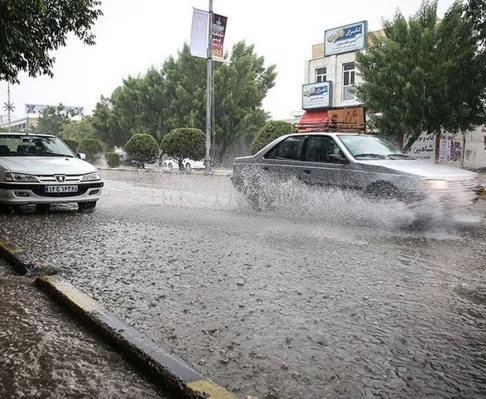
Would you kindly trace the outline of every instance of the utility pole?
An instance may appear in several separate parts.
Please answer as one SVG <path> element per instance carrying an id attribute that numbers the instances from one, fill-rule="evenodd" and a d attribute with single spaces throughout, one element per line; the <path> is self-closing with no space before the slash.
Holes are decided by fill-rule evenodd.
<path id="1" fill-rule="evenodd" d="M 211 166 L 211 130 L 212 122 L 211 118 L 212 104 L 212 37 L 213 6 L 213 0 L 209 0 L 208 31 L 208 38 L 207 61 L 207 79 L 206 102 L 206 146 L 205 167 L 205 171 L 208 172 Z"/>
<path id="2" fill-rule="evenodd" d="M 14 109 L 15 108 L 13 103 L 11 103 L 10 98 L 10 84 L 9 82 L 7 83 L 8 89 L 8 96 L 7 103 L 4 103 L 4 109 L 7 111 L 8 115 L 8 131 L 10 134 L 11 130 L 11 113 Z"/>

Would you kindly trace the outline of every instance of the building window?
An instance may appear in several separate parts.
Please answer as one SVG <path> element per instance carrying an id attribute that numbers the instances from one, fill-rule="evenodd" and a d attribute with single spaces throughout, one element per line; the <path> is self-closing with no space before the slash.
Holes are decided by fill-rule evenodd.
<path id="1" fill-rule="evenodd" d="M 343 65 L 343 101 L 350 101 L 355 99 L 355 63 L 348 63 Z"/>
<path id="2" fill-rule="evenodd" d="M 318 83 L 327 81 L 327 68 L 325 67 L 321 67 L 323 68 L 317 68 L 315 71 L 316 76 L 316 80 L 314 80 Z"/>

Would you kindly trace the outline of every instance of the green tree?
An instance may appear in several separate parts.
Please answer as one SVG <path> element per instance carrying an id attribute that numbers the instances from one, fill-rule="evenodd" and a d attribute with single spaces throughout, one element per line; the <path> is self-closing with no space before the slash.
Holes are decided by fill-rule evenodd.
<path id="1" fill-rule="evenodd" d="M 88 116 L 89 117 L 85 117 L 79 121 L 72 121 L 62 126 L 62 131 L 61 135 L 63 139 L 70 139 L 75 140 L 79 142 L 86 138 L 96 138 L 97 134 L 96 130 L 92 123 L 92 118 Z"/>
<path id="2" fill-rule="evenodd" d="M 78 152 L 85 154 L 88 161 L 92 162 L 96 160 L 97 156 L 103 152 L 103 148 L 102 144 L 99 140 L 91 138 L 86 138 L 79 144 L 78 148 Z"/>
<path id="3" fill-rule="evenodd" d="M 132 133 L 142 130 L 156 138 L 160 131 L 165 128 L 164 123 L 164 108 L 166 103 L 164 93 L 164 78 L 162 72 L 152 68 L 143 76 L 135 77 L 129 77 L 123 80 L 123 85 L 116 89 L 111 97 L 111 103 L 113 107 L 113 114 L 119 125 L 123 130 Z"/>
<path id="4" fill-rule="evenodd" d="M 51 134 L 57 136 L 61 136 L 64 128 L 72 122 L 71 118 L 74 116 L 73 112 L 65 108 L 61 103 L 57 106 L 49 106 L 44 109 L 41 113 L 36 126 L 31 129 L 36 133 Z"/>
<path id="5" fill-rule="evenodd" d="M 254 154 L 276 139 L 283 135 L 289 134 L 297 132 L 296 128 L 290 123 L 283 121 L 270 121 L 256 134 L 251 146 L 252 151 Z"/>
<path id="6" fill-rule="evenodd" d="M 476 48 L 472 24 L 467 18 L 463 18 L 464 9 L 461 3 L 456 3 L 450 8 L 441 22 L 437 22 L 437 1 L 424 1 L 418 12 L 407 21 L 399 10 L 391 21 L 384 21 L 384 36 L 373 36 L 371 45 L 365 53 L 357 53 L 358 68 L 364 82 L 357 89 L 358 98 L 371 109 L 382 114 L 374 120 L 379 129 L 401 139 L 405 136 L 409 138 L 403 149 L 408 150 L 421 133 L 438 134 L 444 129 L 450 132 L 469 129 L 473 126 L 481 123 L 484 116 L 484 104 L 481 99 L 484 88 L 484 81 L 475 56 Z"/>
<path id="7" fill-rule="evenodd" d="M 65 46 L 68 35 L 73 34 L 89 46 L 95 44 L 95 37 L 91 32 L 91 27 L 102 14 L 100 10 L 101 1 L 95 0 L 71 0 L 67 1 L 49 0 L 25 0 L 19 1 L 5 0 L 0 2 L 0 81 L 6 80 L 17 84 L 19 72 L 24 71 L 33 77 L 43 74 L 53 76 L 51 70 L 54 64 L 55 59 L 50 53 L 59 48 Z"/>
<path id="8" fill-rule="evenodd" d="M 478 40 L 478 44 L 481 46 L 483 51 L 485 50 L 486 42 L 486 0 L 468 0 L 465 6 L 466 12 L 466 16 L 470 19 L 473 24 L 476 36 Z"/>
<path id="9" fill-rule="evenodd" d="M 142 130 L 162 140 L 166 132 L 182 126 L 204 130 L 206 122 L 205 94 L 206 90 L 206 63 L 204 59 L 191 56 L 189 47 L 186 43 L 176 58 L 170 56 L 164 63 L 161 71 L 151 68 L 146 75 L 124 80 L 123 85 L 115 90 L 111 97 L 112 108 L 111 113 L 122 129 L 131 133 Z M 235 44 L 226 63 L 214 63 L 214 86 L 213 135 L 220 150 L 216 157 L 221 161 L 229 146 L 239 142 L 250 143 L 255 134 L 268 120 L 268 114 L 262 109 L 262 102 L 270 89 L 274 86 L 276 77 L 275 66 L 264 67 L 264 58 L 256 54 L 253 47 L 242 42 Z"/>
<path id="10" fill-rule="evenodd" d="M 203 158 L 205 154 L 205 134 L 200 129 L 190 128 L 177 128 L 168 133 L 164 138 L 161 145 L 161 151 L 177 161 L 181 171 L 185 170 L 183 160 L 187 158 L 195 160 L 199 160 Z"/>
<path id="11" fill-rule="evenodd" d="M 140 166 L 143 168 L 145 163 L 153 162 L 157 159 L 159 152 L 159 146 L 157 142 L 153 136 L 149 134 L 140 134 L 136 133 L 129 140 L 124 147 L 124 149 L 132 160 L 139 162 Z"/>
<path id="12" fill-rule="evenodd" d="M 243 42 L 238 42 L 233 47 L 229 62 L 215 72 L 214 83 L 215 99 L 214 103 L 215 113 L 215 138 L 220 147 L 218 158 L 220 164 L 228 147 L 241 139 L 249 144 L 258 130 L 268 121 L 268 115 L 262 108 L 262 103 L 268 92 L 275 85 L 276 73 L 275 65 L 265 68 L 264 63 L 264 57 L 259 56 L 255 53 L 253 45 L 247 45 Z"/>
<path id="13" fill-rule="evenodd" d="M 109 99 L 102 96 L 100 100 L 96 105 L 91 120 L 92 124 L 95 129 L 95 133 L 97 138 L 106 144 L 107 148 L 112 148 L 116 146 L 121 147 L 130 139 L 130 131 L 121 128 L 118 118 L 113 111 L 112 101 Z"/>

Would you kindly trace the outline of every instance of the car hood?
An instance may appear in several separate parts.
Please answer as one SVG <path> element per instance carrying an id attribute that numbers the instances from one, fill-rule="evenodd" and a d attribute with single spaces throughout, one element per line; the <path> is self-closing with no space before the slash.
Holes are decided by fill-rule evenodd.
<path id="1" fill-rule="evenodd" d="M 92 173 L 97 170 L 94 166 L 84 161 L 77 158 L 53 157 L 35 157 L 0 157 L 0 169 L 4 169 L 13 172 L 40 175 L 66 174 L 71 175 Z"/>
<path id="2" fill-rule="evenodd" d="M 419 176 L 423 178 L 440 178 L 445 179 L 449 178 L 456 179 L 469 179 L 475 177 L 477 173 L 454 167 L 436 164 L 415 160 L 374 160 L 370 161 L 360 161 L 357 163 L 364 165 L 371 165 L 406 174 Z"/>

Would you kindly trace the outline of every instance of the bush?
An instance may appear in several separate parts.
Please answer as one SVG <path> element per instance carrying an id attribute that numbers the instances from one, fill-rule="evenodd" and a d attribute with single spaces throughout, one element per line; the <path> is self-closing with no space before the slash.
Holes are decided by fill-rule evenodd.
<path id="1" fill-rule="evenodd" d="M 120 157 L 118 153 L 114 152 L 107 152 L 105 155 L 109 167 L 114 168 L 119 167 L 120 165 Z"/>
<path id="2" fill-rule="evenodd" d="M 79 142 L 75 140 L 71 139 L 64 139 L 62 140 L 76 155 L 78 147 L 79 146 Z"/>
<path id="3" fill-rule="evenodd" d="M 86 156 L 87 160 L 91 162 L 95 160 L 97 155 L 103 153 L 103 148 L 102 144 L 99 140 L 91 138 L 87 138 L 87 139 L 82 140 L 78 147 L 78 152 L 80 153 L 84 153 Z"/>
<path id="4" fill-rule="evenodd" d="M 154 137 L 148 134 L 135 134 L 129 140 L 124 147 L 124 149 L 130 159 L 139 163 L 143 166 L 146 163 L 152 163 L 158 158 L 159 148 L 158 144 Z"/>
<path id="5" fill-rule="evenodd" d="M 174 159 L 178 162 L 180 170 L 185 170 L 182 162 L 186 157 L 195 160 L 199 160 L 203 158 L 205 154 L 205 134 L 200 129 L 190 128 L 177 128 L 168 133 L 164 138 L 161 144 L 162 153 L 166 153 L 170 157 Z"/>
<path id="6" fill-rule="evenodd" d="M 288 134 L 297 132 L 296 128 L 290 123 L 282 121 L 271 121 L 266 124 L 256 135 L 251 145 L 251 149 L 254 154 L 259 151 L 267 145 L 279 137 Z"/>

